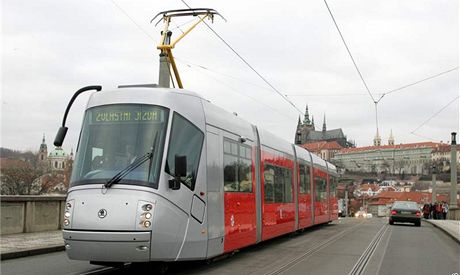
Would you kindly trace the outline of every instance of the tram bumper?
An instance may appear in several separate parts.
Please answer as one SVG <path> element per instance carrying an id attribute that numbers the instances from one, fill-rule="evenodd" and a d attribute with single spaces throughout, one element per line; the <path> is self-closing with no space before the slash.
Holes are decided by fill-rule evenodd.
<path id="1" fill-rule="evenodd" d="M 66 251 L 69 259 L 76 260 L 81 260 L 103 262 L 145 262 L 150 260 L 150 248 L 151 232 L 114 232 L 92 231 L 83 231 L 63 230 L 63 235 Z"/>

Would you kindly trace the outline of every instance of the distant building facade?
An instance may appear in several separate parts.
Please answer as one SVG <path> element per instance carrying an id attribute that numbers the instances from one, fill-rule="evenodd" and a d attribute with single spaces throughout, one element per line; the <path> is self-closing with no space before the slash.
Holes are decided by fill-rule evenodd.
<path id="1" fill-rule="evenodd" d="M 440 143 L 428 142 L 394 145 L 389 145 L 373 146 L 354 148 L 346 148 L 341 150 L 335 154 L 331 161 L 341 168 L 354 172 L 375 173 L 403 174 L 422 175 L 428 175 L 432 162 L 432 152 Z"/>
<path id="2" fill-rule="evenodd" d="M 70 155 L 65 152 L 62 147 L 55 147 L 55 149 L 48 154 L 47 146 L 45 140 L 45 136 L 43 135 L 42 143 L 41 143 L 38 154 L 38 161 L 39 165 L 47 165 L 52 170 L 57 171 L 61 171 L 65 170 L 73 158 L 73 152 L 70 153 Z"/>
<path id="3" fill-rule="evenodd" d="M 341 128 L 337 129 L 327 130 L 326 125 L 326 118 L 324 115 L 322 130 L 318 131 L 315 129 L 314 116 L 310 121 L 308 106 L 307 104 L 303 123 L 299 116 L 299 118 L 295 136 L 295 144 L 303 144 L 315 142 L 325 141 L 330 142 L 335 141 L 344 148 L 354 147 L 354 142 L 348 141 Z"/>
<path id="4" fill-rule="evenodd" d="M 438 171 L 436 172 L 445 172 L 449 170 L 450 168 L 451 156 L 451 152 L 452 148 L 450 144 L 441 144 L 432 150 L 432 162 L 436 164 Z M 457 169 L 460 169 L 460 145 L 456 145 L 457 153 Z"/>
<path id="5" fill-rule="evenodd" d="M 308 151 L 317 155 L 323 159 L 328 161 L 335 156 L 335 154 L 345 147 L 340 145 L 337 141 L 319 141 L 321 142 L 316 142 L 308 143 L 300 145 L 302 147 L 308 150 Z"/>

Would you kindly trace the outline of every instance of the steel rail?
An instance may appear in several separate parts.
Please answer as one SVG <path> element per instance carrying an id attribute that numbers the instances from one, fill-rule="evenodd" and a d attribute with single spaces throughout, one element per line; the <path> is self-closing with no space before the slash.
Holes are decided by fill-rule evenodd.
<path id="1" fill-rule="evenodd" d="M 286 263 L 276 269 L 264 274 L 267 275 L 273 275 L 282 273 L 290 269 L 305 259 L 322 249 L 337 241 L 349 233 L 353 232 L 355 228 L 356 228 L 364 223 L 362 220 L 360 223 L 344 231 L 340 232 L 336 234 L 324 241 L 319 242 L 315 244 L 301 255 Z"/>
<path id="2" fill-rule="evenodd" d="M 389 225 L 385 223 L 382 227 L 377 233 L 369 245 L 360 257 L 350 272 L 349 275 L 357 275 L 362 274 L 366 267 L 370 259 L 373 255 L 377 247 L 385 234 L 389 228 Z"/>

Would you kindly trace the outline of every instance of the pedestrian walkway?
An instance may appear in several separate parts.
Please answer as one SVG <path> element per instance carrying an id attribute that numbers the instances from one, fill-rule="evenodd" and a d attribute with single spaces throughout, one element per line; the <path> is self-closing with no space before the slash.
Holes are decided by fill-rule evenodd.
<path id="1" fill-rule="evenodd" d="M 430 219 L 426 220 L 423 220 L 430 223 L 444 231 L 458 242 L 460 243 L 460 221 L 452 220 L 437 220 Z"/>
<path id="2" fill-rule="evenodd" d="M 2 235 L 0 238 L 0 244 L 1 260 L 47 253 L 64 250 L 64 243 L 61 229 L 56 231 L 52 231 L 31 233 L 26 233 L 6 235 Z"/>

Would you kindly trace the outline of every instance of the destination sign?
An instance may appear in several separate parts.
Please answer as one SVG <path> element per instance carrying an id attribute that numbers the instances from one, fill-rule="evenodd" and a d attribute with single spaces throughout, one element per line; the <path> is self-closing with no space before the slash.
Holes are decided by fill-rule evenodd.
<path id="1" fill-rule="evenodd" d="M 120 106 L 104 106 L 106 107 L 94 108 L 92 111 L 92 118 L 91 120 L 93 124 L 107 123 L 114 122 L 160 122 L 164 121 L 164 111 L 160 109 L 154 108 L 141 108 L 137 106 L 128 106 L 125 108 L 120 108 Z"/>

